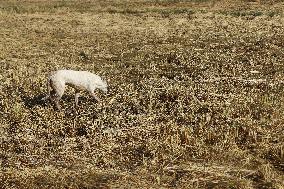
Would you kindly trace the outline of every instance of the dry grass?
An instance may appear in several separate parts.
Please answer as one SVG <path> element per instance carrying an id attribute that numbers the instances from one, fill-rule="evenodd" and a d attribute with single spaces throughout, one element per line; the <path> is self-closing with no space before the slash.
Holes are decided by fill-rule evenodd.
<path id="1" fill-rule="evenodd" d="M 284 128 L 283 64 L 284 58 L 284 19 L 283 15 L 284 5 L 281 1 L 260 1 L 260 3 L 249 1 L 151 1 L 142 0 L 132 1 L 58 1 L 36 0 L 16 1 L 9 0 L 0 2 L 0 97 L 0 188 L 214 188 L 284 188 L 284 182 Z M 61 102 L 65 109 L 61 112 L 56 112 L 52 106 L 39 100 L 46 92 L 46 78 L 48 73 L 59 68 L 65 68 L 90 71 L 109 78 L 110 92 L 107 96 L 100 95 L 103 102 L 98 104 L 87 95 L 80 98 L 78 110 L 73 108 L 73 90 L 68 90 Z"/>

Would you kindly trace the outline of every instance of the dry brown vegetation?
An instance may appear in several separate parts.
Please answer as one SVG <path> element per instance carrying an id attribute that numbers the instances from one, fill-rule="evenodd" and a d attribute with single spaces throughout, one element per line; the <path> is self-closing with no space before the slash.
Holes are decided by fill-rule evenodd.
<path id="1" fill-rule="evenodd" d="M 0 188 L 183 188 L 284 188 L 284 97 L 283 93 L 284 65 L 284 5 L 282 1 L 208 1 L 204 0 L 186 1 L 174 0 L 160 1 L 156 0 L 78 1 L 33 0 L 19 1 L 0 1 L 0 164 Z M 96 103 L 87 94 L 79 99 L 79 109 L 74 109 L 73 90 L 68 89 L 62 101 L 63 112 L 54 111 L 52 104 L 39 100 L 46 92 L 46 80 L 48 72 L 62 68 L 91 71 L 109 79 L 110 92 L 107 96 L 101 95 L 102 103 Z"/>

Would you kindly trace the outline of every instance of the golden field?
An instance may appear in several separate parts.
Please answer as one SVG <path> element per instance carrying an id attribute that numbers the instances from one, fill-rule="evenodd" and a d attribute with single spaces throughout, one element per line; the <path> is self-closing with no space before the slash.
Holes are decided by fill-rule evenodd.
<path id="1" fill-rule="evenodd" d="M 0 0 L 0 184 L 0 188 L 194 188 L 237 188 L 254 188 L 259 189 L 284 188 L 284 59 L 284 1 L 251 1 L 217 0 L 213 1 L 199 0 L 190 1 L 176 0 L 112 0 L 108 1 L 94 0 L 22 0 Z M 58 69 L 87 70 L 108 79 L 109 91 L 107 95 L 98 92 L 102 102 L 97 103 L 87 94 L 83 92 L 79 100 L 79 108 L 74 108 L 74 90 L 68 87 L 61 102 L 63 111 L 56 111 L 50 102 L 40 100 L 46 93 L 46 80 L 49 73 Z"/>

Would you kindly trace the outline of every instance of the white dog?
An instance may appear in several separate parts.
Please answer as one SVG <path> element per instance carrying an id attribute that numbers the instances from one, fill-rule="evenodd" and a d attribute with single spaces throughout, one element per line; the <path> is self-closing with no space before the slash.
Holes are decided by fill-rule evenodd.
<path id="1" fill-rule="evenodd" d="M 101 100 L 95 95 L 94 90 L 98 88 L 99 89 L 106 93 L 107 91 L 107 83 L 99 76 L 89 72 L 85 71 L 63 70 L 59 70 L 51 73 L 48 78 L 47 86 L 48 90 L 48 95 L 42 99 L 45 100 L 49 98 L 50 98 L 53 103 L 55 103 L 56 107 L 60 110 L 61 110 L 61 108 L 59 104 L 59 101 L 63 95 L 65 89 L 65 85 L 72 86 L 75 90 L 75 105 L 78 106 L 78 98 L 80 94 L 79 93 L 80 90 L 85 90 L 89 92 L 91 96 L 95 98 L 98 102 L 99 101 Z"/>

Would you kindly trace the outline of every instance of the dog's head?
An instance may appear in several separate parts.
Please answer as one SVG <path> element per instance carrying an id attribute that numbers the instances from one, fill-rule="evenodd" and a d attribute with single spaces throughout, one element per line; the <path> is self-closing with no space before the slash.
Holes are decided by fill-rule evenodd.
<path id="1" fill-rule="evenodd" d="M 100 89 L 105 93 L 107 93 L 108 89 L 107 88 L 108 86 L 106 80 L 102 78 L 101 81 Z"/>

